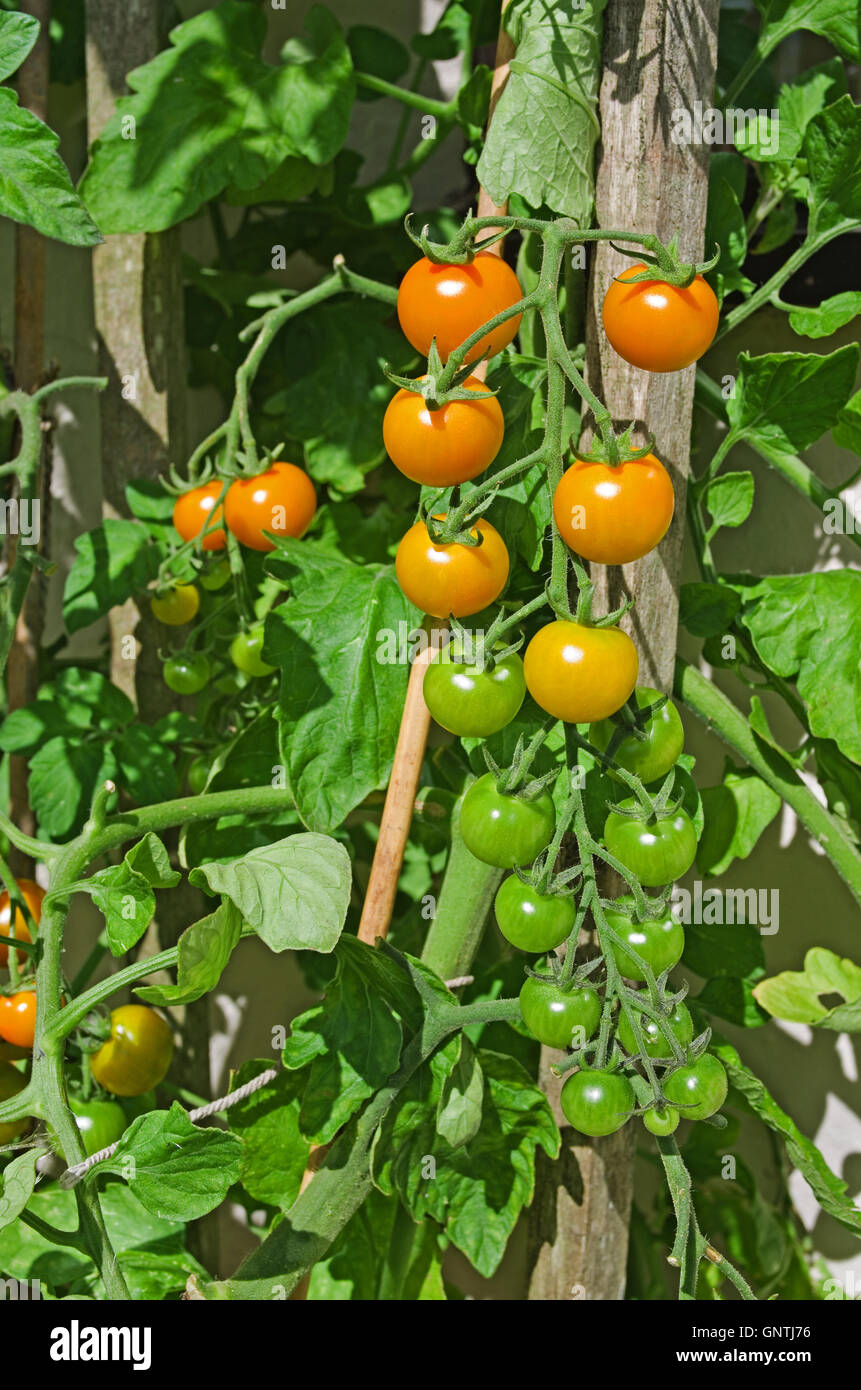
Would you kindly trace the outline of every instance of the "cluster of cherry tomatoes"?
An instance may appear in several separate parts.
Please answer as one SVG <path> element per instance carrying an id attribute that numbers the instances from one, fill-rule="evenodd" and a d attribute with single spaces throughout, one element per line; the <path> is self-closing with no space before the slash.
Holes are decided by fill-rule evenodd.
<path id="1" fill-rule="evenodd" d="M 655 690 L 637 686 L 638 660 L 634 644 L 622 630 L 558 618 L 537 630 L 523 656 L 507 651 L 494 663 L 470 662 L 455 642 L 436 655 L 424 677 L 424 700 L 439 725 L 462 737 L 489 737 L 514 720 L 528 691 L 543 711 L 564 722 L 590 725 L 590 741 L 603 753 L 617 729 L 611 717 L 632 697 L 646 715 L 637 734 L 615 739 L 614 761 L 646 784 L 659 782 L 671 771 L 683 749 L 683 732 L 677 710 Z M 552 504 L 555 527 L 571 551 L 594 564 L 621 565 L 640 559 L 661 542 L 674 516 L 674 492 L 667 470 L 652 453 L 614 463 L 574 458 L 555 489 Z M 422 394 L 401 388 L 388 405 L 382 429 L 388 456 L 414 482 L 441 489 L 474 480 L 492 464 L 502 445 L 505 423 L 498 401 L 471 375 L 462 384 L 476 399 L 452 399 L 432 409 Z M 684 290 L 660 281 L 627 282 L 646 267 L 635 264 L 610 285 L 603 307 L 604 330 L 617 353 L 636 366 L 659 372 L 680 370 L 703 354 L 716 333 L 719 304 L 700 275 Z M 436 264 L 424 257 L 409 269 L 398 292 L 398 316 L 410 344 L 427 356 L 434 340 L 441 362 L 486 322 L 523 298 L 516 276 L 501 258 L 482 251 L 465 265 Z M 466 618 L 496 602 L 509 580 L 509 557 L 503 539 L 488 520 L 476 519 L 469 544 L 435 540 L 425 520 L 413 525 L 400 542 L 395 567 L 402 590 L 419 609 L 437 618 Z M 526 799 L 500 789 L 492 773 L 470 784 L 460 804 L 459 829 L 472 855 L 496 867 L 523 870 L 549 847 L 557 825 L 553 799 L 546 790 Z M 645 886 L 662 887 L 684 874 L 693 864 L 697 841 L 692 821 L 681 807 L 645 821 L 621 814 L 638 803 L 628 799 L 606 817 L 603 839 L 610 853 Z M 519 950 L 544 955 L 566 942 L 577 920 L 571 889 L 543 892 L 517 872 L 503 880 L 495 899 L 495 918 L 504 937 Z M 520 994 L 523 1018 L 538 1042 L 565 1049 L 578 1032 L 581 1044 L 596 1034 L 603 1010 L 597 991 L 530 974 Z M 622 1069 L 599 1071 L 586 1067 L 568 1078 L 561 1101 L 569 1121 L 584 1134 L 601 1135 L 618 1130 L 636 1108 L 636 1092 Z M 655 1134 L 670 1134 L 683 1117 L 703 1119 L 721 1107 L 728 1086 L 719 1060 L 704 1053 L 687 1066 L 671 1068 L 663 1085 L 666 1109 L 646 1108 L 643 1121 Z M 644 981 L 640 960 L 657 975 L 679 962 L 684 944 L 684 931 L 672 916 L 640 924 L 622 899 L 607 915 L 610 927 L 639 957 L 614 951 L 621 975 Z M 645 1050 L 651 1058 L 672 1062 L 668 1031 L 683 1048 L 694 1036 L 690 1012 L 680 1003 L 660 1021 L 640 1014 Z M 515 315 L 493 329 L 467 354 L 469 363 L 497 353 L 513 339 L 521 319 Z M 637 1056 L 640 1048 L 625 1010 L 615 1023 L 616 1056 Z"/>
<path id="2" fill-rule="evenodd" d="M 152 1090 L 164 1079 L 172 1059 L 173 1039 L 170 1025 L 158 1012 L 142 1004 L 128 1004 L 111 1011 L 109 1036 L 89 1056 L 89 1071 L 101 1090 L 118 1097 L 136 1097 Z M 34 1046 L 36 1019 L 36 993 L 32 981 L 0 995 L 0 1101 L 8 1099 L 25 1089 L 26 1075 L 10 1059 L 24 1059 Z M 116 1141 L 125 1129 L 129 1118 L 119 1105 L 101 1097 L 73 1097 L 70 1103 L 88 1155 Z M 23 878 L 15 882 L 36 928 L 40 923 L 45 891 L 34 880 Z M 12 925 L 12 907 L 8 891 L 0 893 L 0 967 L 8 967 Z M 28 1117 L 0 1124 L 0 1145 L 13 1143 L 27 1132 L 32 1121 Z M 24 913 L 16 907 L 14 915 L 14 940 L 31 944 L 32 938 Z M 18 967 L 27 967 L 28 955 L 18 949 Z"/>

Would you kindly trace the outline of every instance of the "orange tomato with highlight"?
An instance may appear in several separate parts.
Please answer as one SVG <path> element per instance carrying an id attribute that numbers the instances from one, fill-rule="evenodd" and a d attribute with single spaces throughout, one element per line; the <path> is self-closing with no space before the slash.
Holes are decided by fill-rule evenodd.
<path id="1" fill-rule="evenodd" d="M 477 396 L 475 400 L 451 400 L 433 412 L 421 395 L 401 388 L 389 403 L 383 421 L 383 439 L 389 458 L 406 477 L 421 484 L 446 487 L 470 480 L 486 469 L 498 453 L 504 434 L 504 420 L 498 400 L 492 395 Z M 471 375 L 463 384 L 466 389 L 482 391 L 485 383 Z"/>
<path id="2" fill-rule="evenodd" d="M 295 538 L 301 537 L 310 525 L 316 511 L 317 501 L 313 482 L 303 470 L 288 462 L 274 462 L 266 471 L 251 478 L 238 478 L 230 485 L 225 502 L 225 519 L 230 530 L 242 544 L 257 551 L 268 552 L 275 548 L 274 542 L 268 539 L 264 532 Z"/>
<path id="3" fill-rule="evenodd" d="M 668 529 L 674 513 L 674 491 L 667 471 L 653 454 L 615 465 L 577 460 L 566 470 L 555 491 L 553 502 L 554 519 L 561 536 L 571 549 L 588 560 L 607 565 L 622 565 L 641 558 L 658 544 Z"/>
<path id="4" fill-rule="evenodd" d="M 471 533 L 481 535 L 481 545 L 455 543 L 438 545 L 433 542 L 424 521 L 417 522 L 401 540 L 396 557 L 396 577 L 406 597 L 422 611 L 438 618 L 468 616 L 481 610 L 498 598 L 507 583 L 510 557 L 502 538 L 493 526 L 483 519 L 477 519 Z"/>
<path id="5" fill-rule="evenodd" d="M 10 996 L 0 996 L 0 1037 L 19 1048 L 32 1048 L 34 1040 L 36 1019 L 36 993 L 31 990 L 24 990 Z"/>
<path id="6" fill-rule="evenodd" d="M 185 492 L 176 499 L 173 511 L 173 524 L 182 539 L 187 542 L 197 538 L 208 521 L 217 503 L 223 488 L 221 481 L 214 480 Z M 203 551 L 215 551 L 223 549 L 227 543 L 224 529 L 209 529 L 202 539 Z M 219 522 L 222 518 L 222 508 L 219 507 L 214 519 Z"/>
<path id="7" fill-rule="evenodd" d="M 515 273 L 502 258 L 489 252 L 479 252 L 470 263 L 461 265 L 435 264 L 423 256 L 406 272 L 398 291 L 397 310 L 401 327 L 410 344 L 426 357 L 434 338 L 443 363 L 453 351 L 484 323 L 518 302 L 524 296 Z M 516 314 L 489 332 L 470 351 L 464 361 L 471 362 L 498 354 L 516 336 L 521 316 Z"/>
<path id="8" fill-rule="evenodd" d="M 583 723 L 608 717 L 622 706 L 634 690 L 638 673 L 638 658 L 635 646 L 628 636 L 616 627 L 596 628 L 568 620 L 557 620 L 540 629 L 528 644 L 524 657 L 524 672 L 527 688 L 538 705 L 555 718 L 571 723 Z"/>
<path id="9" fill-rule="evenodd" d="M 697 276 L 688 287 L 680 288 L 659 280 L 646 280 L 631 284 L 627 283 L 632 276 L 646 269 L 642 263 L 627 267 L 610 285 L 604 300 L 602 312 L 604 331 L 615 351 L 634 366 L 658 373 L 677 371 L 691 364 L 703 355 L 715 337 L 719 318 L 719 305 L 713 290 L 701 276 Z"/>

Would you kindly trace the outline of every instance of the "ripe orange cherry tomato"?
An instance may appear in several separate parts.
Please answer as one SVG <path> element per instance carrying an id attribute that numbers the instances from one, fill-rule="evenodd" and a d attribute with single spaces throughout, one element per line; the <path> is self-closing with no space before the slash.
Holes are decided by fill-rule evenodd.
<path id="1" fill-rule="evenodd" d="M 646 268 L 642 263 L 627 267 L 610 285 L 605 296 L 602 313 L 604 330 L 610 343 L 619 355 L 635 366 L 654 372 L 668 372 L 682 369 L 702 356 L 713 340 L 718 327 L 719 307 L 714 291 L 700 275 L 685 289 L 657 280 L 647 280 L 628 285 L 626 281 Z"/>
<path id="2" fill-rule="evenodd" d="M 16 881 L 17 886 L 35 922 L 38 926 L 41 915 L 41 906 L 46 892 L 34 881 L 26 877 Z M 0 937 L 10 937 L 10 894 L 4 890 L 0 895 Z M 16 908 L 14 926 L 15 938 L 27 942 L 31 940 L 23 913 Z M 0 967 L 6 966 L 8 959 L 8 947 L 4 944 L 0 944 Z M 18 952 L 20 961 L 26 958 L 24 952 Z"/>
<path id="3" fill-rule="evenodd" d="M 173 511 L 173 525 L 184 541 L 190 541 L 200 534 L 220 496 L 223 485 L 220 480 L 212 480 L 183 494 L 177 498 Z M 207 551 L 222 550 L 226 544 L 226 537 L 223 529 L 210 529 L 202 540 L 202 550 Z M 223 515 L 219 507 L 215 520 L 221 520 Z"/>
<path id="4" fill-rule="evenodd" d="M 674 492 L 668 473 L 655 455 L 648 455 L 616 465 L 577 460 L 566 470 L 555 491 L 553 506 L 555 522 L 566 544 L 580 556 L 604 565 L 621 565 L 639 559 L 655 547 L 667 531 L 674 513 Z"/>
<path id="5" fill-rule="evenodd" d="M 486 469 L 498 453 L 504 435 L 504 419 L 497 399 L 492 396 L 477 397 L 475 401 L 453 400 L 432 412 L 421 395 L 401 388 L 389 403 L 383 421 L 383 437 L 387 453 L 394 464 L 405 476 L 418 483 L 446 487 L 470 480 Z M 467 389 L 481 391 L 484 383 L 471 375 L 464 384 Z"/>
<path id="6" fill-rule="evenodd" d="M 616 627 L 596 628 L 566 620 L 557 620 L 540 629 L 531 640 L 524 655 L 524 672 L 528 690 L 538 704 L 556 718 L 573 724 L 608 717 L 622 706 L 634 689 L 638 672 L 637 650 L 630 638 Z"/>
<path id="7" fill-rule="evenodd" d="M 34 1040 L 36 1017 L 36 993 L 26 989 L 13 995 L 0 997 L 0 1036 L 13 1045 L 22 1048 L 32 1048 Z"/>
<path id="8" fill-rule="evenodd" d="M 225 518 L 229 528 L 241 543 L 254 550 L 267 552 L 276 548 L 263 532 L 297 538 L 304 534 L 315 514 L 317 501 L 313 482 L 303 470 L 288 462 L 274 462 L 266 471 L 252 478 L 238 478 L 230 485 L 225 502 Z"/>
<path id="9" fill-rule="evenodd" d="M 399 287 L 397 310 L 401 327 L 410 344 L 427 357 L 433 338 L 443 362 L 467 338 L 485 322 L 524 297 L 517 277 L 502 258 L 489 252 L 479 252 L 471 263 L 462 265 L 436 264 L 423 257 L 408 270 Z M 473 362 L 499 353 L 516 336 L 521 316 L 517 314 L 481 339 L 467 355 L 466 361 Z"/>
<path id="10" fill-rule="evenodd" d="M 418 522 L 402 538 L 396 556 L 396 574 L 401 587 L 408 599 L 424 612 L 440 618 L 469 616 L 481 610 L 499 597 L 508 579 L 509 557 L 505 544 L 496 529 L 482 518 L 471 529 L 482 536 L 482 544 L 475 546 L 456 544 L 434 545 L 424 521 Z"/>

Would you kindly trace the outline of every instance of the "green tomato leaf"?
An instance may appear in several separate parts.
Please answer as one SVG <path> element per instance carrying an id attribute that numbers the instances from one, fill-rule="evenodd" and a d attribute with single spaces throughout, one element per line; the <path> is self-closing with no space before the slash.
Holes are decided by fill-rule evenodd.
<path id="1" fill-rule="evenodd" d="M 697 849 L 697 864 L 703 874 L 717 876 L 724 874 L 735 858 L 748 858 L 764 831 L 780 812 L 781 797 L 754 773 L 746 769 L 737 769 L 728 758 L 725 764 L 722 786 L 701 789 L 704 811 L 704 830 Z"/>
<path id="2" fill-rule="evenodd" d="M 839 412 L 838 421 L 832 432 L 832 438 L 839 447 L 847 449 L 861 456 L 861 391 L 857 391 L 851 398 L 843 409 Z"/>
<path id="3" fill-rule="evenodd" d="M 754 477 L 749 471 L 726 473 L 710 482 L 705 492 L 705 501 L 716 527 L 737 527 L 743 524 L 752 511 L 754 500 Z"/>
<path id="4" fill-rule="evenodd" d="M 63 620 L 71 634 L 89 625 L 146 588 L 155 577 L 162 557 L 159 546 L 154 543 L 148 530 L 136 521 L 108 519 L 98 527 L 75 539 L 76 556 L 66 580 L 63 601 Z"/>
<path id="5" fill-rule="evenodd" d="M 828 106 L 836 101 L 847 92 L 846 72 L 841 60 L 836 57 L 826 62 L 808 69 L 802 73 L 790 84 L 781 85 L 778 97 L 778 109 L 781 120 L 785 120 L 789 127 L 803 136 L 811 120 Z"/>
<path id="6" fill-rule="evenodd" d="M 149 832 L 125 854 L 125 863 L 141 877 L 153 889 L 164 889 L 173 887 L 180 881 L 181 875 L 171 867 L 170 860 L 167 849 L 154 833 Z"/>
<path id="7" fill-rule="evenodd" d="M 443 1083 L 436 1118 L 436 1128 L 439 1135 L 455 1150 L 474 1139 L 481 1125 L 484 1090 L 484 1078 L 474 1050 L 466 1036 L 461 1035 L 458 1053 L 451 1070 Z"/>
<path id="8" fill-rule="evenodd" d="M 0 17 L 0 81 L 6 81 L 21 65 L 32 50 L 39 36 L 40 26 L 38 19 L 29 15 L 14 13 L 2 13 Z"/>
<path id="9" fill-rule="evenodd" d="M 692 635 L 704 638 L 717 636 L 728 633 L 742 604 L 737 592 L 724 585 L 701 582 L 682 584 L 680 592 L 680 606 L 679 619 Z"/>
<path id="10" fill-rule="evenodd" d="M 795 333 L 816 339 L 829 336 L 854 319 L 861 311 L 861 292 L 849 291 L 830 297 L 817 306 L 795 308 L 789 315 L 789 323 Z"/>
<path id="11" fill-rule="evenodd" d="M 581 216 L 591 205 L 594 150 L 599 131 L 595 111 L 601 67 L 602 15 L 606 0 L 560 0 L 550 8 L 541 0 L 527 0 L 518 5 L 510 23 L 517 29 L 515 57 L 495 110 L 477 169 L 479 181 L 499 206 L 506 203 L 512 194 L 519 194 L 533 209 L 545 206 L 562 215 Z"/>
<path id="12" fill-rule="evenodd" d="M 230 1128 L 242 1141 L 242 1155 L 239 1181 L 251 1197 L 259 1202 L 286 1210 L 292 1205 L 299 1193 L 311 1146 L 299 1131 L 299 1112 L 305 1077 L 282 1070 L 275 1078 L 227 1111 Z M 234 1090 L 239 1088 L 272 1066 L 271 1062 L 256 1059 L 244 1063 L 234 1079 Z"/>
<path id="13" fill-rule="evenodd" d="M 861 762 L 861 701 L 859 697 L 858 640 L 861 629 L 861 573 L 847 570 L 765 578 L 741 590 L 744 606 L 740 619 L 750 633 L 757 653 L 769 669 L 781 677 L 794 678 L 807 707 L 811 732 L 817 737 L 833 739 L 844 754 L 855 763 Z"/>
<path id="14" fill-rule="evenodd" d="M 755 357 L 742 352 L 739 356 L 739 370 L 734 392 L 726 404 L 731 426 L 737 435 L 751 441 L 769 457 L 802 453 L 836 423 L 840 411 L 846 404 L 853 390 L 859 355 L 858 346 L 850 344 L 827 355 L 796 353 L 767 354 Z"/>
<path id="15" fill-rule="evenodd" d="M 389 957 L 346 935 L 337 947 L 337 968 L 334 981 L 327 986 L 325 1002 L 293 1020 L 283 1054 L 284 1065 L 293 1071 L 310 1065 L 298 1122 L 303 1135 L 315 1144 L 327 1143 L 398 1067 L 403 1039 L 402 1022 L 413 1029 L 421 1017 L 418 999 L 403 969 Z"/>
<path id="16" fill-rule="evenodd" d="M 861 968 L 848 958 L 841 958 L 829 950 L 819 947 L 808 950 L 804 958 L 804 970 L 800 972 L 786 971 L 762 981 L 756 987 L 755 994 L 758 1001 L 772 1016 L 786 1020 L 814 1025 L 836 1031 L 861 1032 Z M 820 995 L 835 995 L 843 997 L 844 1005 L 829 1008 L 821 1002 Z"/>
<path id="17" fill-rule="evenodd" d="M 36 1162 L 47 1151 L 39 1148 L 31 1148 L 11 1160 L 0 1173 L 0 1230 L 16 1222 L 21 1213 L 27 1206 L 33 1193 L 36 1181 Z M 2 30 L 0 30 L 0 41 L 2 41 Z"/>
<path id="18" fill-rule="evenodd" d="M 418 626 L 418 614 L 401 592 L 392 567 L 353 564 L 306 541 L 285 543 L 267 562 L 269 572 L 290 584 L 291 596 L 267 617 L 264 655 L 283 670 L 277 711 L 282 757 L 292 798 L 305 824 L 318 831 L 333 831 L 369 793 L 385 786 L 391 770 L 408 680 L 408 665 L 400 653 L 400 637 Z"/>
<path id="19" fill-rule="evenodd" d="M 264 413 L 283 420 L 278 438 L 293 437 L 304 442 L 308 471 L 318 482 L 332 484 L 341 493 L 355 493 L 363 487 L 365 473 L 383 459 L 382 419 L 393 390 L 381 370 L 387 362 L 403 368 L 415 357 L 398 330 L 390 325 L 391 308 L 369 301 L 323 305 L 317 312 L 300 316 L 282 333 L 283 379 L 290 383 L 265 400 Z M 400 190 L 395 216 L 400 218 L 404 192 Z M 332 381 L 338 380 L 338 391 L 332 392 Z"/>
<path id="20" fill-rule="evenodd" d="M 116 743 L 115 750 L 123 786 L 139 804 L 149 804 L 171 799 L 178 793 L 178 782 L 176 762 L 170 747 L 154 740 L 151 728 L 143 724 L 134 724 L 123 730 Z"/>
<path id="21" fill-rule="evenodd" d="M 717 154 L 712 160 L 710 169 L 705 244 L 710 250 L 715 246 L 720 247 L 720 260 L 706 277 L 721 302 L 727 294 L 737 290 L 747 294 L 753 289 L 753 284 L 741 271 L 747 256 L 747 237 L 745 219 L 737 192 L 722 171 L 724 166 L 719 162 L 733 156 Z"/>
<path id="22" fill-rule="evenodd" d="M 697 1005 L 709 1013 L 741 1027 L 748 1028 L 761 1027 L 769 1021 L 767 1013 L 758 1005 L 754 996 L 754 976 L 747 979 L 725 977 L 708 980 L 699 994 L 693 997 Z"/>
<path id="23" fill-rule="evenodd" d="M 210 863 L 191 870 L 189 881 L 211 893 L 220 893 L 234 903 L 244 922 L 276 952 L 292 949 L 308 949 L 329 953 L 335 948 L 344 923 L 351 891 L 351 866 L 345 846 L 322 834 L 304 833 L 289 836 L 226 863 Z"/>
<path id="24" fill-rule="evenodd" d="M 0 215 L 32 227 L 43 235 L 76 246 L 92 246 L 102 241 L 100 231 L 74 189 L 68 172 L 57 152 L 59 138 L 29 110 L 19 106 L 17 93 L 3 86 L 0 90 L 0 148 L 3 154 L 0 169 Z"/>
<path id="25" fill-rule="evenodd" d="M 354 66 L 359 71 L 395 84 L 406 72 L 410 62 L 409 52 L 399 39 L 380 28 L 369 25 L 354 25 L 347 31 L 346 40 Z M 366 102 L 382 99 L 381 95 L 360 85 L 357 91 L 358 99 Z"/>
<path id="26" fill-rule="evenodd" d="M 226 0 L 186 21 L 171 31 L 171 46 L 126 77 L 133 95 L 119 99 L 115 113 L 94 145 L 81 187 L 86 203 L 106 232 L 160 231 L 190 217 L 228 186 L 233 190 L 251 190 L 262 184 L 290 156 L 300 156 L 317 166 L 329 163 L 345 141 L 354 90 L 351 57 L 336 19 L 321 5 L 314 6 L 307 15 L 305 32 L 285 44 L 276 67 L 259 57 L 268 27 L 264 13 L 237 0 Z"/>
<path id="27" fill-rule="evenodd" d="M 753 1112 L 783 1141 L 790 1162 L 806 1179 L 822 1209 L 843 1225 L 857 1233 L 861 1233 L 861 1214 L 847 1194 L 847 1184 L 833 1173 L 816 1146 L 801 1133 L 791 1118 L 779 1107 L 763 1084 L 742 1062 L 735 1048 L 718 1035 L 713 1033 L 710 1048 L 726 1067 L 731 1085 L 744 1099 Z"/>
<path id="28" fill-rule="evenodd" d="M 108 943 L 113 955 L 118 956 L 131 949 L 142 937 L 154 916 L 156 904 L 155 896 L 147 881 L 130 866 L 127 858 L 121 863 L 98 871 L 88 879 L 79 881 L 75 886 L 76 890 L 88 893 L 105 919 Z"/>
<path id="29" fill-rule="evenodd" d="M 800 29 L 808 30 L 825 38 L 845 56 L 856 59 L 861 57 L 857 17 L 854 5 L 846 5 L 845 0 L 755 0 L 762 17 L 762 23 L 759 39 L 759 48 L 762 53 L 769 53 L 784 39 Z"/>
<path id="30" fill-rule="evenodd" d="M 520 1212 L 531 1202 L 534 1190 L 535 1154 L 540 1146 L 551 1159 L 558 1153 L 560 1138 L 546 1098 L 515 1059 L 480 1048 L 476 1056 L 486 1080 L 481 1125 L 470 1142 L 455 1149 L 437 1132 L 436 1118 L 444 1085 L 457 1056 L 457 1040 L 451 1041 L 420 1069 L 387 1113 L 377 1133 L 372 1153 L 372 1172 L 375 1183 L 384 1193 L 398 1193 L 418 1222 L 429 1216 L 443 1225 L 447 1236 L 483 1276 L 489 1277 L 498 1266 Z"/>
<path id="31" fill-rule="evenodd" d="M 804 154 L 807 166 L 809 219 L 808 238 L 852 229 L 861 223 L 861 107 L 856 106 L 849 95 L 844 95 L 812 119 L 807 129 L 804 144 Z"/>
<path id="32" fill-rule="evenodd" d="M 40 834 L 52 839 L 62 839 L 83 826 L 95 788 L 106 780 L 115 780 L 117 773 L 117 764 L 111 747 L 93 743 L 82 744 L 60 736 L 49 739 L 31 758 L 28 788 L 31 805 L 38 819 Z"/>
<path id="33" fill-rule="evenodd" d="M 679 920 L 684 921 L 685 947 L 682 959 L 687 966 L 706 980 L 721 979 L 755 980 L 761 977 L 764 969 L 764 954 L 761 936 L 756 926 L 737 919 L 747 912 L 748 903 L 744 901 L 745 889 L 718 890 L 714 888 L 705 890 L 703 895 L 704 909 L 702 913 L 703 921 L 688 923 L 684 914 L 679 914 Z M 733 922 L 720 920 L 725 916 L 729 917 L 729 901 L 733 902 Z M 715 902 L 710 906 L 710 894 L 715 895 Z"/>
<path id="34" fill-rule="evenodd" d="M 145 1209 L 158 1217 L 187 1222 L 204 1216 L 223 1201 L 230 1186 L 240 1178 L 242 1142 L 234 1135 L 215 1128 L 196 1129 L 179 1103 L 174 1102 L 169 1111 L 157 1111 L 138 1117 L 126 1131 L 113 1155 L 92 1167 L 88 1174 L 113 1172 L 123 1178 Z"/>
<path id="35" fill-rule="evenodd" d="M 240 938 L 242 920 L 238 911 L 231 901 L 225 899 L 215 911 L 187 928 L 178 939 L 177 984 L 139 987 L 134 992 L 145 1002 L 159 1006 L 184 1005 L 195 1001 L 215 988 Z"/>

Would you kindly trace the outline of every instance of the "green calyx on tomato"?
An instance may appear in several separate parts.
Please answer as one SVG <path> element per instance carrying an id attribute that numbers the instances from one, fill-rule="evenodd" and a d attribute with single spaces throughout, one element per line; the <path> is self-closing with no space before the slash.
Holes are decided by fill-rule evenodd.
<path id="1" fill-rule="evenodd" d="M 639 1015 L 639 1026 L 643 1036 L 645 1053 L 651 1058 L 671 1058 L 673 1054 L 667 1034 L 671 1034 L 681 1046 L 685 1046 L 693 1037 L 693 1021 L 689 1011 L 683 1003 L 678 1003 L 660 1022 L 643 1014 Z M 637 1056 L 639 1051 L 630 1020 L 624 1010 L 619 1016 L 616 1031 L 619 1040 L 630 1055 Z"/>
<path id="2" fill-rule="evenodd" d="M 691 867 L 696 856 L 697 844 L 696 832 L 688 814 L 681 808 L 656 815 L 647 820 L 638 816 L 624 815 L 625 811 L 639 812 L 639 804 L 634 798 L 628 798 L 619 804 L 618 812 L 611 811 L 604 825 L 604 840 L 609 852 L 645 886 L 658 887 L 672 882 L 684 875 Z"/>
<path id="3" fill-rule="evenodd" d="M 619 1073 L 612 1073 L 586 1068 L 577 1072 L 566 1080 L 561 1090 L 560 1101 L 563 1112 L 571 1125 L 580 1132 L 591 1137 L 605 1136 L 614 1133 L 625 1124 L 636 1104 L 635 1092 L 629 1080 Z"/>
<path id="4" fill-rule="evenodd" d="M 532 863 L 553 837 L 556 821 L 552 797 L 545 791 L 530 799 L 498 790 L 496 776 L 488 772 L 469 787 L 461 802 L 459 823 L 461 835 L 468 850 L 482 862 L 502 868 L 524 867 Z"/>
<path id="5" fill-rule="evenodd" d="M 620 767 L 640 778 L 646 784 L 664 778 L 675 764 L 683 749 L 684 733 L 678 711 L 671 701 L 667 700 L 642 722 L 637 718 L 638 733 L 618 717 L 591 723 L 589 735 L 591 743 L 602 752 L 606 752 L 617 734 L 621 735 L 610 755 Z M 660 692 L 648 687 L 637 687 L 634 696 L 639 710 L 645 710 L 662 698 Z"/>
<path id="6" fill-rule="evenodd" d="M 92 1076 L 103 1089 L 116 1096 L 133 1096 L 152 1089 L 162 1081 L 170 1065 L 173 1052 L 173 1038 L 170 1026 L 161 1015 L 144 1005 L 128 1004 L 113 1010 L 110 1017 L 110 1038 L 89 1058 Z"/>
<path id="7" fill-rule="evenodd" d="M 238 670 L 251 677 L 262 677 L 272 674 L 276 668 L 263 661 L 262 650 L 264 643 L 264 627 L 262 623 L 236 634 L 230 646 L 231 659 Z"/>
<path id="8" fill-rule="evenodd" d="M 520 1006 L 524 1022 L 538 1042 L 560 1050 L 580 1047 L 595 1033 L 601 1018 L 601 1001 L 595 990 L 589 987 L 564 989 L 552 981 L 529 976 L 520 990 Z"/>
<path id="9" fill-rule="evenodd" d="M 437 654 L 427 668 L 423 681 L 423 691 L 425 702 L 433 718 L 446 730 L 461 737 L 487 737 L 506 727 L 517 714 L 523 702 L 526 691 L 522 659 L 514 652 L 498 661 L 490 668 L 460 660 L 459 646 L 450 644 Z"/>
<path id="10" fill-rule="evenodd" d="M 181 653 L 168 657 L 163 666 L 163 678 L 168 688 L 181 695 L 189 695 L 199 693 L 209 682 L 211 671 L 209 660 L 203 653 Z"/>
<path id="11" fill-rule="evenodd" d="M 664 1079 L 662 1085 L 666 1099 L 679 1110 L 682 1118 L 693 1120 L 706 1119 L 718 1111 L 726 1099 L 728 1088 L 728 1082 L 725 1070 L 721 1062 L 709 1053 L 704 1053 L 691 1064 L 678 1069 Z"/>
<path id="12" fill-rule="evenodd" d="M 505 879 L 496 893 L 494 911 L 499 930 L 508 942 L 520 950 L 538 954 L 553 950 L 569 937 L 576 919 L 576 908 L 573 896 L 541 893 L 530 883 L 525 882 L 515 874 Z"/>
<path id="13" fill-rule="evenodd" d="M 642 966 L 634 956 L 634 951 L 656 976 L 676 965 L 681 958 L 685 942 L 684 929 L 672 914 L 638 923 L 633 920 L 633 899 L 618 899 L 614 908 L 605 908 L 606 921 L 625 946 L 609 945 L 621 974 L 627 978 L 645 983 L 646 974 Z"/>

